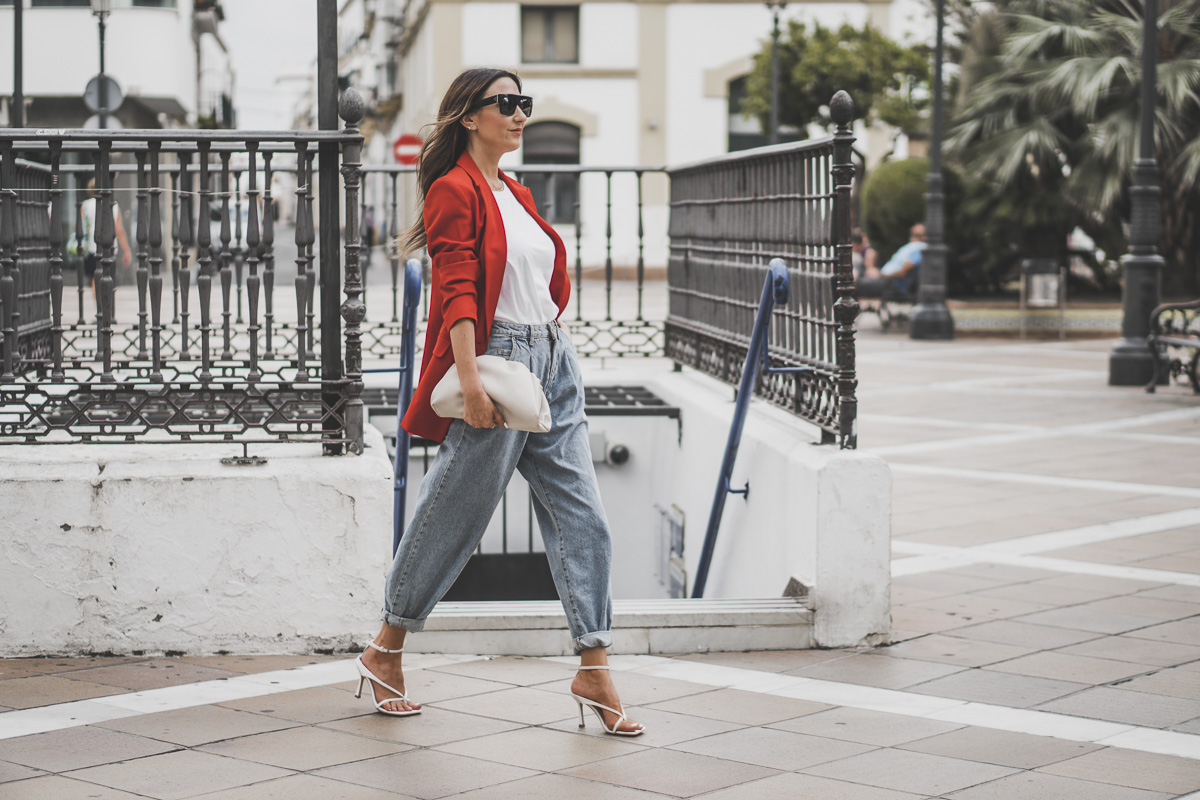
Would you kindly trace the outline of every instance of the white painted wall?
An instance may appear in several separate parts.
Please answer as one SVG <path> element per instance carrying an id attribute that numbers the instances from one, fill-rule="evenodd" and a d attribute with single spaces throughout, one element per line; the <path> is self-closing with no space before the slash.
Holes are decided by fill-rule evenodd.
<path id="1" fill-rule="evenodd" d="M 177 8 L 117 8 L 108 17 L 106 32 L 106 70 L 121 86 L 125 93 L 176 98 L 189 112 L 195 109 L 195 59 L 191 36 L 192 3 L 188 0 L 180 0 Z M 24 47 L 23 79 L 25 97 L 81 95 L 88 80 L 99 71 L 98 21 L 87 8 L 25 8 L 23 15 Z M 0 7 L 0 40 L 5 57 L 0 59 L 0 94 L 11 95 L 13 83 L 13 62 L 11 54 L 13 16 L 12 7 Z"/>
<path id="2" fill-rule="evenodd" d="M 639 114 L 640 78 L 619 73 L 639 68 L 639 16 L 636 4 L 623 2 L 583 2 L 580 12 L 580 63 L 576 65 L 520 64 L 520 6 L 516 3 L 464 2 L 460 38 L 463 66 L 517 66 L 525 80 L 524 90 L 547 108 L 551 101 L 583 109 L 597 118 L 596 131 L 581 138 L 581 164 L 595 166 L 647 165 L 650 161 L 641 151 L 641 132 L 650 122 Z M 770 31 L 771 15 L 765 5 L 746 3 L 675 3 L 667 5 L 667 103 L 655 120 L 666 131 L 666 165 L 674 165 L 722 154 L 727 148 L 728 123 L 727 99 L 704 96 L 704 72 L 756 52 Z M 454 33 L 436 29 L 437 11 L 442 4 L 434 2 L 403 62 L 404 106 L 391 130 L 383 135 L 389 145 L 400 133 L 415 132 L 432 121 L 445 86 L 433 84 L 433 55 L 439 40 Z M 587 176 L 581 189 L 582 259 L 585 268 L 601 268 L 609 256 L 605 243 L 608 203 L 603 176 Z M 612 211 L 614 238 L 611 258 L 616 267 L 634 267 L 637 262 L 637 199 L 632 177 L 618 177 L 614 184 Z M 830 27 L 845 21 L 859 26 L 867 20 L 867 6 L 862 2 L 788 4 L 783 19 L 817 20 Z M 644 211 L 644 263 L 651 268 L 665 268 L 668 252 L 666 205 L 647 202 Z M 575 236 L 573 224 L 558 227 L 574 264 Z M 401 202 L 401 220 L 411 223 L 417 211 L 411 193 Z M 501 167 L 510 168 L 523 162 L 520 151 L 502 158 Z M 534 121 L 557 119 L 553 115 L 539 114 L 536 101 Z M 416 186 L 406 179 L 410 193 Z"/>
<path id="3" fill-rule="evenodd" d="M 0 465 L 0 632 L 0 656 L 147 651 L 282 653 L 352 645 L 376 624 L 384 575 L 391 557 L 392 470 L 378 430 L 366 427 L 366 451 L 361 457 L 323 458 L 315 445 L 271 445 L 252 449 L 270 460 L 262 467 L 225 467 L 217 459 L 241 448 L 175 445 L 11 447 Z M 750 498 L 729 497 L 706 591 L 707 598 L 778 598 L 792 576 L 810 588 L 814 608 L 813 643 L 822 646 L 852 646 L 882 642 L 889 632 L 890 478 L 881 458 L 813 445 L 813 429 L 786 413 L 755 400 L 745 429 L 733 484 L 751 483 Z M 691 370 L 676 373 L 663 363 L 607 370 L 584 364 L 588 384 L 643 385 L 682 410 L 682 437 L 674 419 L 596 417 L 590 426 L 631 449 L 625 466 L 597 465 L 597 475 L 614 539 L 613 593 L 616 599 L 664 597 L 656 576 L 660 507 L 678 506 L 685 512 L 685 551 L 689 588 L 695 576 L 733 406 L 732 388 Z M 524 538 L 528 529 L 523 503 L 510 507 L 510 536 Z M 501 549 L 498 517 L 485 537 L 484 550 Z M 412 514 L 422 469 L 415 462 L 407 507 Z M 514 496 L 524 497 L 518 477 Z"/>
<path id="4" fill-rule="evenodd" d="M 5 508 L 0 539 L 0 656 L 179 650 L 190 654 L 312 652 L 315 648 L 347 647 L 377 626 L 383 575 L 390 560 L 392 479 L 381 435 L 367 427 L 365 452 L 361 457 L 322 458 L 318 445 L 274 445 L 261 448 L 269 464 L 253 468 L 220 465 L 219 456 L 240 454 L 240 447 L 137 445 L 12 446 L 0 464 L 0 507 Z"/>
<path id="5" fill-rule="evenodd" d="M 487 66 L 517 64 L 520 59 L 520 6 L 515 4 L 483 2 L 479 3 L 465 2 L 462 6 L 463 23 L 461 31 L 463 67 Z"/>
<path id="6" fill-rule="evenodd" d="M 638 65 L 638 9 L 635 3 L 583 2 L 580 7 L 580 65 L 592 69 L 636 69 Z"/>
<path id="7" fill-rule="evenodd" d="M 746 423 L 731 483 L 737 489 L 750 482 L 750 496 L 729 495 L 706 586 L 705 597 L 779 597 L 792 576 L 809 588 L 814 610 L 814 645 L 825 647 L 858 646 L 886 642 L 890 628 L 890 472 L 884 460 L 861 452 L 814 446 L 815 430 L 786 412 L 755 399 Z M 732 387 L 693 370 L 658 375 L 646 385 L 666 401 L 684 408 L 683 438 L 676 461 L 669 467 L 669 492 L 660 499 L 682 507 L 687 518 L 685 555 L 690 589 L 699 560 L 734 407 Z"/>

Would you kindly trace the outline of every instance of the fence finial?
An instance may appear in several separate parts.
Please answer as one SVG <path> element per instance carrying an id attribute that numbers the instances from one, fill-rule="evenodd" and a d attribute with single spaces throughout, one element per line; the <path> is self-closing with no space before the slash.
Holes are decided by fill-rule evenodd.
<path id="1" fill-rule="evenodd" d="M 351 127 L 356 127 L 363 118 L 365 113 L 365 103 L 359 92 L 352 87 L 350 87 L 343 91 L 339 100 L 339 116 Z"/>
<path id="2" fill-rule="evenodd" d="M 834 122 L 840 127 L 849 125 L 853 120 L 855 112 L 855 105 L 853 100 L 849 94 L 843 90 L 838 90 L 830 101 L 830 106 L 831 116 Z"/>

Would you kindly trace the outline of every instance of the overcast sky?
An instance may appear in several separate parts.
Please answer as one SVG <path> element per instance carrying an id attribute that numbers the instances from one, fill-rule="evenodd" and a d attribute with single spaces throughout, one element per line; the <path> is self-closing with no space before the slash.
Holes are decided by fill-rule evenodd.
<path id="1" fill-rule="evenodd" d="M 235 71 L 235 105 L 238 115 L 238 127 L 242 129 L 285 129 L 291 127 L 290 109 L 297 95 L 308 87 L 304 82 L 286 79 L 291 76 L 315 74 L 317 0 L 235 0 L 223 3 L 226 18 L 219 29 L 232 57 Z"/>

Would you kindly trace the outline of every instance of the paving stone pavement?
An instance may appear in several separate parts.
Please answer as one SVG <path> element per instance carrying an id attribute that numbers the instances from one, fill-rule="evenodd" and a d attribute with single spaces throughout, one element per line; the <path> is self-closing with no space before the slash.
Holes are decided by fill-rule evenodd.
<path id="1" fill-rule="evenodd" d="M 873 332 L 868 318 L 859 348 L 860 446 L 886 458 L 893 468 L 893 644 L 869 650 L 678 654 L 673 657 L 613 657 L 615 681 L 648 733 L 632 740 L 603 736 L 592 720 L 582 731 L 565 688 L 572 671 L 567 659 L 411 657 L 408 690 L 427 707 L 417 718 L 386 719 L 352 697 L 352 671 L 345 656 L 23 659 L 0 661 L 0 800 L 121 799 L 407 798 L 629 800 L 687 797 L 727 800 L 809 797 L 821 800 L 1075 800 L 1148 800 L 1200 795 L 1200 451 L 1200 399 L 1181 386 L 1155 393 L 1105 386 L 1109 341 L 1031 343 L 971 339 L 925 344 Z M 107 705 L 139 690 L 143 699 L 171 686 L 173 709 L 149 713 Z M 288 691 L 252 690 L 238 680 L 266 672 L 306 677 Z M 45 732 L 16 736 L 33 719 Z"/>

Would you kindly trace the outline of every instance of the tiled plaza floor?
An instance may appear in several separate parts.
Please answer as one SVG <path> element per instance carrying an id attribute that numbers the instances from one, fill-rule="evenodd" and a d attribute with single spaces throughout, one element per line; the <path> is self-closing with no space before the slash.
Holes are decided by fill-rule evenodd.
<path id="1" fill-rule="evenodd" d="M 565 659 L 410 657 L 408 689 L 427 709 L 419 718 L 385 719 L 353 696 L 346 656 L 33 659 L 0 661 L 0 800 L 346 798 L 648 800 L 654 798 L 868 800 L 1150 800 L 1200 794 L 1200 399 L 1178 386 L 1154 394 L 1105 386 L 1109 341 L 1035 343 L 971 340 L 928 344 L 872 332 L 869 318 L 859 347 L 861 446 L 888 459 L 894 477 L 893 645 L 868 651 L 817 651 L 614 657 L 615 677 L 626 703 L 649 731 L 638 739 L 605 738 L 592 720 L 582 732 L 566 688 L 573 671 Z"/>

